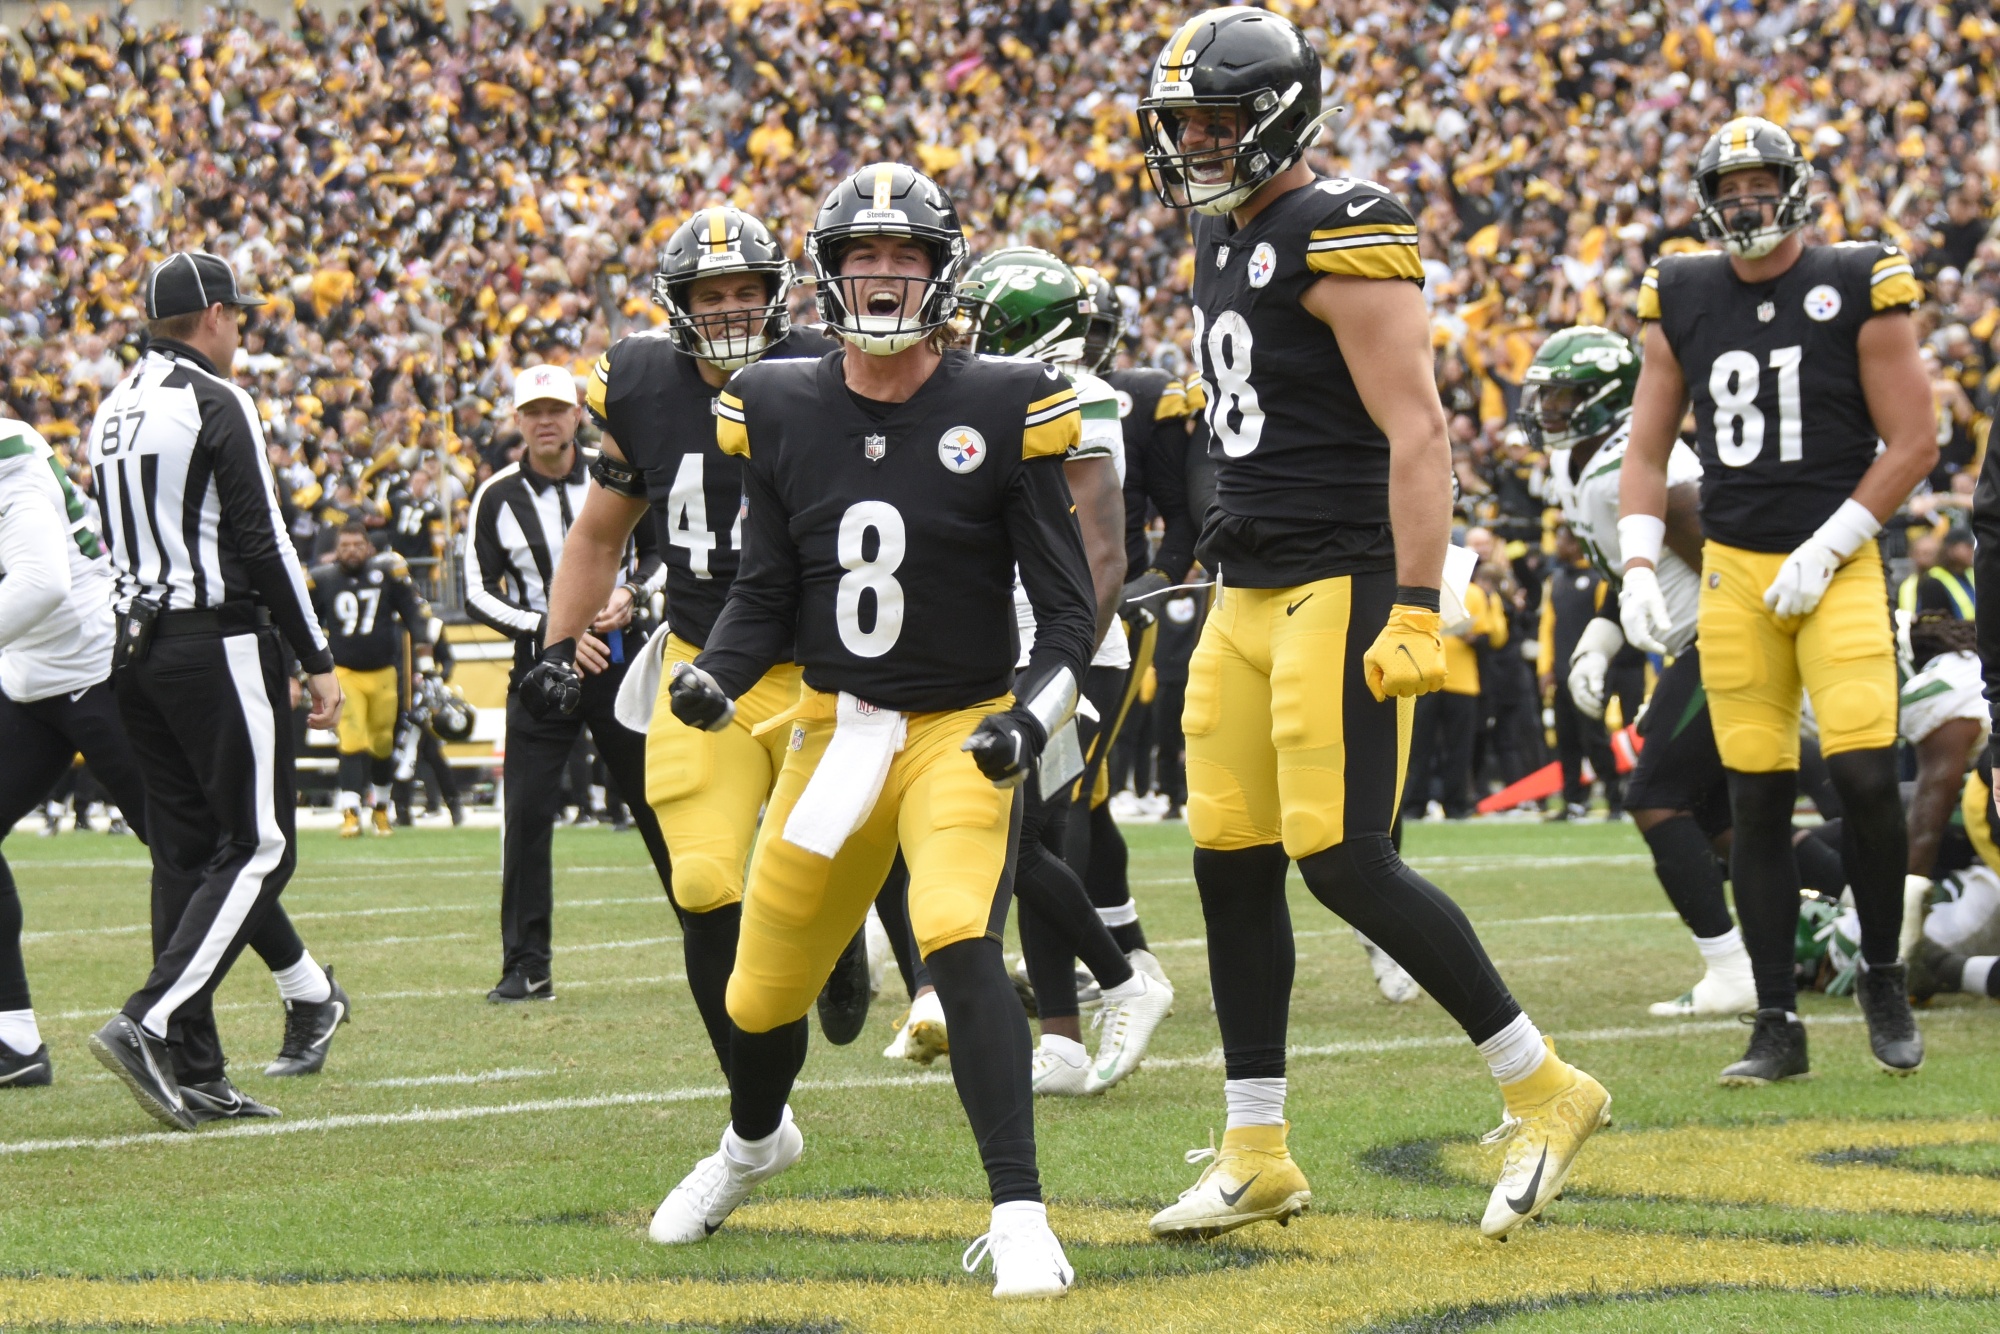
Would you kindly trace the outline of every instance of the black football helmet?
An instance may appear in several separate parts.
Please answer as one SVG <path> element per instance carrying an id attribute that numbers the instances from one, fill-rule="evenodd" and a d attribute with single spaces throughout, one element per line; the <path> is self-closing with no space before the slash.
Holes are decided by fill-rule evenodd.
<path id="1" fill-rule="evenodd" d="M 1812 170 L 1789 133 L 1770 120 L 1744 116 L 1727 123 L 1707 139 L 1697 159 L 1693 189 L 1701 228 L 1708 239 L 1720 242 L 1733 256 L 1752 260 L 1768 254 L 1807 224 Z M 1723 176 L 1749 168 L 1766 168 L 1779 176 L 1779 194 L 1738 195 L 1722 201 L 1717 192 Z"/>
<path id="2" fill-rule="evenodd" d="M 653 300 L 668 311 L 669 336 L 679 350 L 731 372 L 751 363 L 789 332 L 788 296 L 797 284 L 794 269 L 763 222 L 734 207 L 717 206 L 699 210 L 671 234 L 652 285 Z M 695 281 L 716 274 L 752 273 L 764 276 L 768 303 L 760 309 L 697 313 L 690 308 L 688 290 Z"/>
<path id="3" fill-rule="evenodd" d="M 1082 283 L 1089 302 L 1089 310 L 1082 364 L 1086 371 L 1099 374 L 1109 365 L 1115 354 L 1123 323 L 1123 306 L 1113 284 L 1100 271 L 1088 266 L 1074 266 L 1074 270 Z"/>
<path id="4" fill-rule="evenodd" d="M 816 299 L 822 322 L 844 340 L 870 355 L 890 355 L 913 345 L 945 325 L 957 308 L 956 285 L 969 251 L 953 201 L 928 176 L 902 163 L 878 163 L 863 166 L 834 188 L 826 198 L 805 243 L 805 256 L 816 281 Z M 908 238 L 923 244 L 932 254 L 931 273 L 925 278 L 906 278 L 900 300 L 878 282 L 867 300 L 881 309 L 855 309 L 842 286 L 857 286 L 857 280 L 840 278 L 842 259 L 855 240 L 877 236 Z M 921 283 L 921 296 L 912 304 L 908 288 Z"/>
<path id="5" fill-rule="evenodd" d="M 1260 8 L 1221 8 L 1198 15 L 1179 27 L 1151 69 L 1149 93 L 1138 105 L 1145 157 L 1157 196 L 1170 207 L 1222 215 L 1241 205 L 1264 183 L 1299 160 L 1333 110 L 1321 112 L 1321 60 L 1299 29 L 1286 19 Z M 1235 111 L 1237 141 L 1222 147 L 1188 151 L 1180 145 L 1188 113 L 1201 108 Z"/>

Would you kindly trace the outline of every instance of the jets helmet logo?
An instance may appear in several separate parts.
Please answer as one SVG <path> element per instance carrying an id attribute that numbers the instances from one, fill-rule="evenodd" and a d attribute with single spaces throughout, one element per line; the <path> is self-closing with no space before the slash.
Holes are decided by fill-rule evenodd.
<path id="1" fill-rule="evenodd" d="M 985 460 L 986 453 L 984 440 L 980 432 L 969 426 L 956 426 L 945 432 L 939 443 L 939 456 L 944 465 L 954 473 L 967 474 L 979 468 Z"/>

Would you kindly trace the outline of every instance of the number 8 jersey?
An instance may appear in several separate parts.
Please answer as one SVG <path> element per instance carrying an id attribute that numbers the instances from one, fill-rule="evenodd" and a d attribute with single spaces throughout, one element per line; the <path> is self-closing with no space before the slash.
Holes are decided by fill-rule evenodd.
<path id="1" fill-rule="evenodd" d="M 1752 285 L 1738 279 L 1727 256 L 1717 251 L 1663 257 L 1643 277 L 1637 312 L 1642 321 L 1657 321 L 1682 369 L 1695 416 L 1702 469 L 1701 519 L 1705 537 L 1735 548 L 1787 554 L 1806 540 L 1848 499 L 1877 454 L 1878 439 L 1861 385 L 1857 338 L 1862 325 L 1877 314 L 1911 309 L 1921 297 L 1909 259 L 1890 244 L 1856 243 L 1805 246 L 1797 263 L 1773 281 Z"/>
<path id="2" fill-rule="evenodd" d="M 1364 405 L 1333 331 L 1303 306 L 1302 297 L 1324 274 L 1423 283 L 1415 221 L 1391 193 L 1369 181 L 1322 179 L 1282 195 L 1239 230 L 1227 216 L 1194 215 L 1194 349 L 1216 474 L 1216 505 L 1207 516 L 1197 555 L 1239 587 L 1292 587 L 1322 578 L 1394 568 L 1388 508 L 1389 442 Z"/>

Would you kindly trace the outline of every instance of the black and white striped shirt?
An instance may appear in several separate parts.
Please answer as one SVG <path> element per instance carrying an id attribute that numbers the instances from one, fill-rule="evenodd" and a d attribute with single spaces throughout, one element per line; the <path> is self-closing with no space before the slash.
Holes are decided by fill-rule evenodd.
<path id="1" fill-rule="evenodd" d="M 226 604 L 259 604 L 267 609 L 308 672 L 332 671 L 331 653 L 311 606 L 295 553 L 281 517 L 263 435 L 253 400 L 198 352 L 180 343 L 155 339 L 132 371 L 106 396 L 91 423 L 86 447 L 117 582 L 116 601 L 122 610 L 138 595 L 156 601 L 167 611 L 210 609 Z"/>

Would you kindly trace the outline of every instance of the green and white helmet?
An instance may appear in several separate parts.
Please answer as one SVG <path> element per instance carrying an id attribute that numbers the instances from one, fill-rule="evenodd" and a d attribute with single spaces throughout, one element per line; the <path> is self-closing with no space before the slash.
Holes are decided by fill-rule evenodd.
<path id="1" fill-rule="evenodd" d="M 1526 373 L 1517 418 L 1533 448 L 1540 450 L 1568 449 L 1607 436 L 1629 416 L 1640 368 L 1639 353 L 1625 336 L 1603 327 L 1586 325 L 1567 328 L 1551 336 L 1542 346 Z"/>
<path id="2" fill-rule="evenodd" d="M 1094 305 L 1075 271 L 1051 253 L 1033 247 L 1017 246 L 994 251 L 976 260 L 958 282 L 958 305 L 970 317 L 974 351 L 991 355 L 1036 360 L 1069 368 L 1082 365 Z"/>

